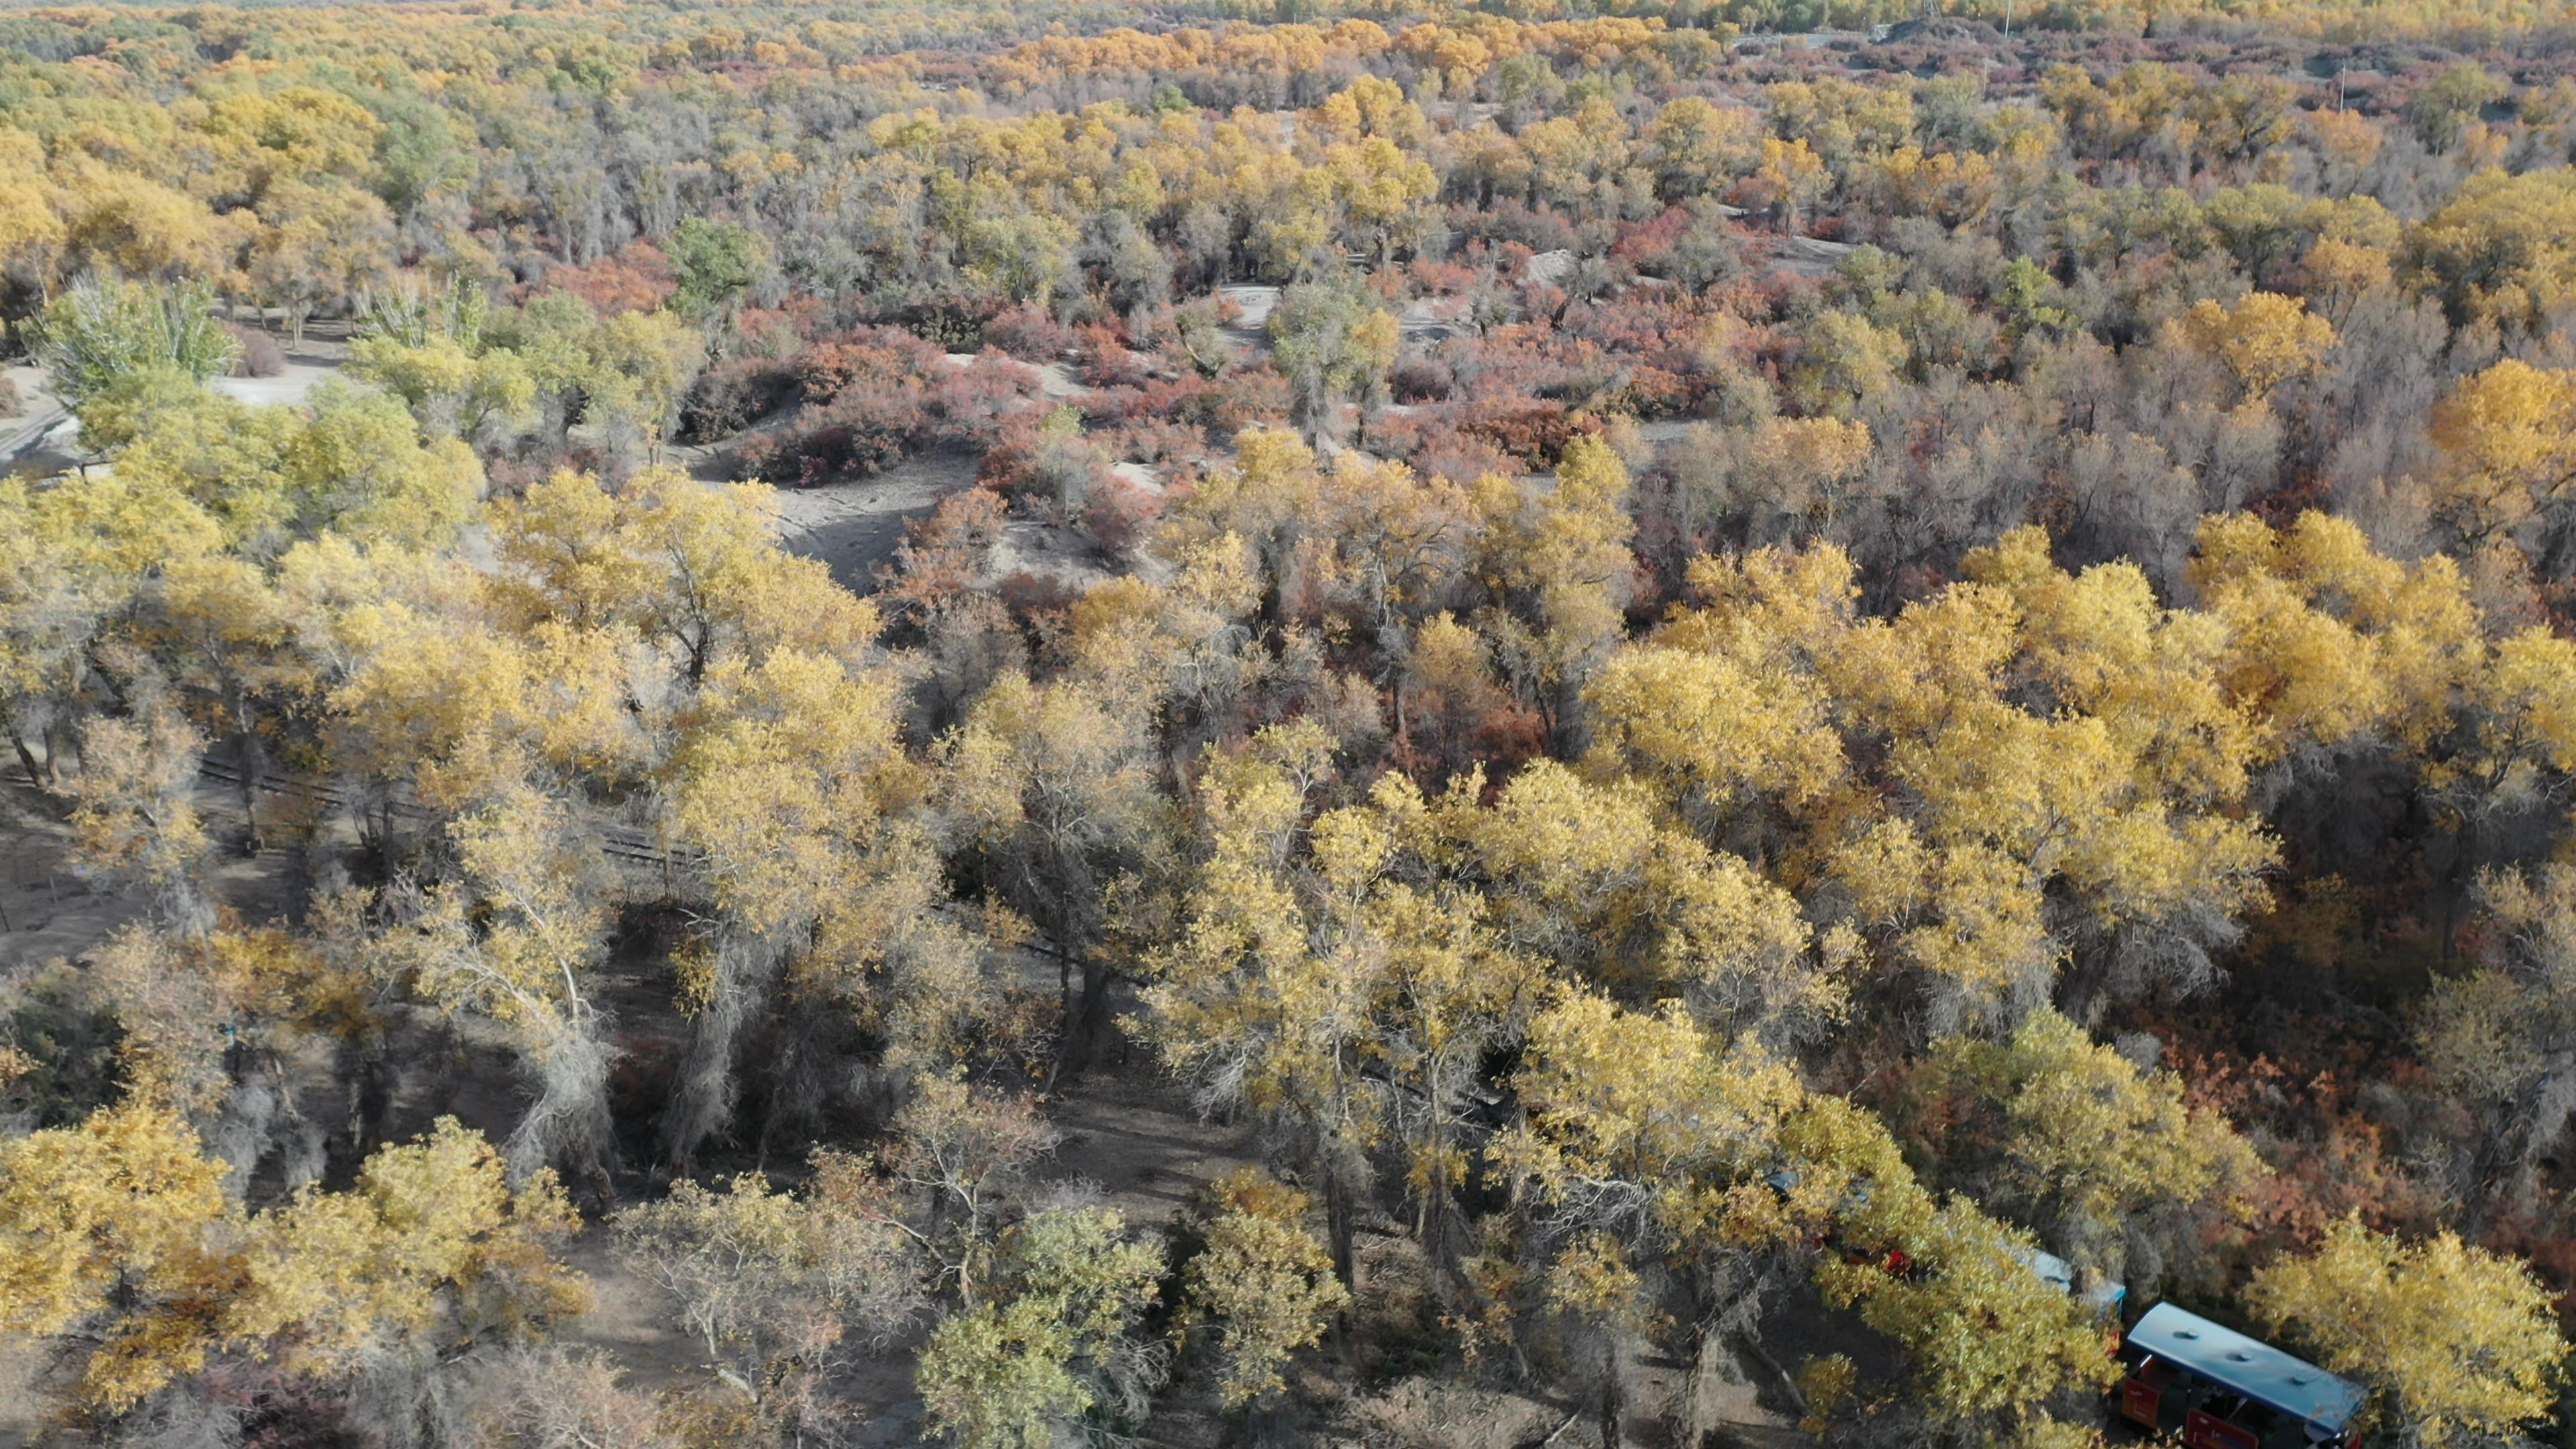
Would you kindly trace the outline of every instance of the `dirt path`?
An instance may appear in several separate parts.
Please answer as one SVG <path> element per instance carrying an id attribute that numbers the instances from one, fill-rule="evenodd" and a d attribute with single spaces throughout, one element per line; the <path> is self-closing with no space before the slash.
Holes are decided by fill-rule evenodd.
<path id="1" fill-rule="evenodd" d="M 1106 1204 L 1121 1211 L 1133 1227 L 1166 1227 L 1207 1182 L 1257 1161 L 1248 1127 L 1202 1122 L 1140 1051 L 1129 1053 L 1126 1065 L 1118 1064 L 1119 1046 L 1104 1047 L 1108 1057 L 1049 1107 L 1049 1117 L 1065 1135 L 1056 1153 L 1055 1174 L 1060 1180 L 1083 1180 L 1100 1187 Z"/>
<path id="2" fill-rule="evenodd" d="M 698 1380 L 706 1371 L 704 1344 L 673 1327 L 670 1301 L 660 1288 L 630 1273 L 611 1256 L 611 1235 L 604 1226 L 593 1226 L 564 1253 L 564 1260 L 590 1278 L 594 1295 L 591 1312 L 563 1326 L 557 1337 L 569 1347 L 600 1350 L 622 1368 L 627 1385 L 650 1392 Z"/>
<path id="3" fill-rule="evenodd" d="M 0 474 L 21 473 L 45 477 L 72 465 L 77 448 L 71 415 L 50 390 L 47 372 L 35 366 L 20 365 L 0 368 L 0 379 L 14 386 L 18 397 L 18 413 L 15 417 L 0 418 Z"/>
<path id="4" fill-rule="evenodd" d="M 253 405 L 301 404 L 322 381 L 338 375 L 339 364 L 298 360 L 289 362 L 280 374 L 267 377 L 227 377 L 210 379 L 208 385 L 212 390 Z"/>
<path id="5" fill-rule="evenodd" d="M 49 1358 L 42 1344 L 15 1334 L 0 1334 L 0 1449 L 19 1449 L 30 1442 L 40 1423 L 36 1384 Z"/>

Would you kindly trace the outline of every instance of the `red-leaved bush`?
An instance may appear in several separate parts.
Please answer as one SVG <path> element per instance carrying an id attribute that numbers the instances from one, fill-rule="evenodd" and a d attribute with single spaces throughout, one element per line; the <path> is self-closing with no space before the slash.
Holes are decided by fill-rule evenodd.
<path id="1" fill-rule="evenodd" d="M 784 360 L 766 357 L 734 357 L 710 366 L 696 378 L 682 407 L 681 431 L 684 438 L 703 441 L 726 437 L 794 402 L 801 391 L 797 371 Z"/>
<path id="2" fill-rule="evenodd" d="M 1007 421 L 997 442 L 985 454 L 978 472 L 978 483 L 1009 498 L 1052 506 L 1068 518 L 1082 518 L 1092 498 L 1107 485 L 1110 460 L 1097 442 L 1075 430 L 1024 414 Z"/>
<path id="3" fill-rule="evenodd" d="M 804 396 L 810 402 L 830 402 L 852 387 L 925 387 L 944 365 L 944 354 L 939 348 L 904 329 L 888 327 L 861 327 L 841 337 L 817 343 L 796 361 L 796 369 Z"/>
<path id="4" fill-rule="evenodd" d="M 977 584 L 994 547 L 1003 537 L 1005 505 L 1000 495 L 983 488 L 967 488 L 944 497 L 928 518 L 912 520 L 890 559 L 878 566 L 879 602 L 897 613 L 934 614 L 969 594 Z"/>
<path id="5" fill-rule="evenodd" d="M 783 486 L 810 486 L 875 473 L 908 455 L 941 446 L 986 447 L 1001 437 L 1005 421 L 1034 405 L 1038 382 L 1028 368 L 990 351 L 960 366 L 934 345 L 898 328 L 864 328 L 815 347 L 798 360 L 793 371 L 808 405 L 793 428 L 780 435 L 748 438 L 735 454 L 735 472 Z"/>
<path id="6" fill-rule="evenodd" d="M 984 323 L 982 331 L 983 344 L 1021 359 L 1034 362 L 1054 361 L 1077 348 L 1081 339 L 1074 329 L 1059 324 L 1043 310 L 1026 302 L 999 313 Z"/>
<path id="7" fill-rule="evenodd" d="M 1102 434 L 1101 443 L 1115 458 L 1152 464 L 1201 452 L 1206 446 L 1204 430 L 1186 423 L 1162 417 L 1144 417 Z"/>
<path id="8" fill-rule="evenodd" d="M 1165 498 L 1114 473 L 1103 473 L 1093 485 L 1082 516 L 1083 527 L 1103 548 L 1122 555 L 1140 541 L 1153 521 L 1160 516 Z"/>
<path id="9" fill-rule="evenodd" d="M 604 318 L 631 311 L 651 311 L 663 305 L 676 290 L 677 281 L 665 256 L 650 243 L 637 241 L 614 254 L 580 266 L 561 264 L 548 267 L 540 283 L 520 290 L 528 294 L 545 289 L 560 289 L 582 297 Z"/>

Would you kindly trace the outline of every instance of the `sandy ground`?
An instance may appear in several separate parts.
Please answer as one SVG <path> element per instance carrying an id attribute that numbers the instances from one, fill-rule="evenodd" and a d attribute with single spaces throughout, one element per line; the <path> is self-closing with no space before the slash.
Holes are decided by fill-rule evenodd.
<path id="1" fill-rule="evenodd" d="M 1850 244 L 1800 236 L 1784 236 L 1759 242 L 1748 250 L 1757 261 L 1767 256 L 1771 269 L 1810 279 L 1828 278 L 1856 248 Z"/>
<path id="2" fill-rule="evenodd" d="M 1041 396 L 1059 400 L 1071 397 L 1088 390 L 1062 363 L 1050 362 L 1041 364 L 1028 364 L 1038 375 Z"/>
<path id="3" fill-rule="evenodd" d="M 1232 301 L 1238 310 L 1236 319 L 1224 327 L 1223 333 L 1238 354 L 1266 355 L 1272 345 L 1267 326 L 1283 290 L 1275 285 L 1235 284 L 1217 288 L 1218 292 Z"/>
<path id="4" fill-rule="evenodd" d="M 1283 292 L 1278 286 L 1251 284 L 1233 284 L 1217 288 L 1219 294 L 1231 300 L 1240 312 L 1232 326 L 1245 332 L 1263 332 Z"/>
<path id="5" fill-rule="evenodd" d="M 209 380 L 208 386 L 216 391 L 254 405 L 300 404 L 318 383 L 338 374 L 338 364 L 292 361 L 279 376 L 262 378 L 230 377 Z"/>
<path id="6" fill-rule="evenodd" d="M 41 1344 L 17 1335 L 0 1334 L 0 1449 L 22 1449 L 39 1424 L 33 1386 L 47 1359 Z"/>
<path id="7" fill-rule="evenodd" d="M 593 1291 L 593 1311 L 565 1326 L 559 1336 L 568 1347 L 594 1349 L 617 1362 L 629 1386 L 652 1389 L 693 1380 L 706 1369 L 703 1341 L 673 1328 L 667 1298 L 658 1287 L 627 1272 L 610 1254 L 610 1234 L 595 1227 L 575 1242 L 565 1256 L 570 1264 L 590 1277 Z"/>
<path id="8" fill-rule="evenodd" d="M 874 591 L 874 567 L 892 554 L 909 520 L 926 517 L 947 493 L 973 484 L 978 460 L 964 453 L 942 453 L 907 459 L 873 478 L 804 489 L 783 489 L 778 492 L 780 540 L 790 552 L 823 560 L 837 582 L 859 594 Z"/>
<path id="9" fill-rule="evenodd" d="M 987 565 L 990 578 L 998 581 L 1022 574 L 1046 578 L 1067 589 L 1079 592 L 1111 576 L 1092 540 L 1078 530 L 1037 520 L 1016 518 L 1008 522 L 1001 542 L 994 550 Z"/>
<path id="10" fill-rule="evenodd" d="M 1160 496 L 1166 488 L 1159 465 L 1131 461 L 1120 461 L 1109 466 L 1110 473 L 1150 494 Z"/>
<path id="11" fill-rule="evenodd" d="M 1465 332 L 1468 325 L 1464 322 L 1465 298 L 1418 298 L 1407 304 L 1398 315 L 1399 329 L 1404 339 L 1421 344 L 1430 344 Z"/>
<path id="12" fill-rule="evenodd" d="M 19 400 L 18 416 L 0 419 L 0 474 L 18 473 L 45 476 L 62 470 L 73 462 L 77 426 L 52 393 L 44 369 L 21 365 L 0 369 L 0 377 L 14 384 Z"/>
<path id="13" fill-rule="evenodd" d="M 13 759 L 0 777 L 0 969 L 77 956 L 143 913 L 143 901 L 82 877 L 69 863 L 71 832 L 52 803 L 32 788 Z M 289 889 L 290 858 L 276 850 L 248 859 L 229 849 L 217 853 L 211 881 L 216 899 L 248 920 L 273 919 Z M 206 783 L 197 790 L 195 802 L 219 843 L 235 835 L 239 818 L 230 789 Z"/>
<path id="14" fill-rule="evenodd" d="M 1013 359 L 1016 365 L 1034 374 L 1041 397 L 1061 400 L 1089 390 L 1060 362 L 1033 363 Z M 944 354 L 944 360 L 951 367 L 962 369 L 975 363 L 981 354 L 956 352 Z"/>
<path id="15" fill-rule="evenodd" d="M 1103 1048 L 1104 1059 L 1049 1108 L 1050 1118 L 1065 1135 L 1056 1152 L 1052 1173 L 1060 1180 L 1082 1180 L 1099 1185 L 1107 1205 L 1122 1211 L 1132 1225 L 1165 1227 L 1206 1183 L 1255 1161 L 1249 1130 L 1241 1126 L 1199 1121 L 1179 1099 L 1175 1087 L 1148 1064 L 1146 1052 L 1114 1044 Z"/>
<path id="16" fill-rule="evenodd" d="M 0 419 L 0 473 L 49 478 L 81 463 L 77 423 L 50 390 L 44 369 L 20 364 L 0 370 L 0 376 L 15 385 L 20 399 L 19 416 Z M 208 380 L 209 388 L 254 405 L 301 404 L 319 382 L 338 374 L 348 360 L 346 342 L 309 332 L 302 345 L 286 353 L 286 366 L 278 376 L 261 378 L 227 377 Z"/>
<path id="17" fill-rule="evenodd" d="M 232 377 L 210 380 L 209 387 L 254 405 L 300 404 L 319 382 L 339 374 L 349 361 L 348 323 L 344 321 L 311 324 L 301 342 L 291 342 L 281 329 L 268 334 L 283 353 L 285 365 L 282 373 L 273 377 Z"/>
<path id="18" fill-rule="evenodd" d="M 19 364 L 0 367 L 0 379 L 14 386 L 19 400 L 19 410 L 15 417 L 0 418 L 0 443 L 16 437 L 22 430 L 58 404 L 50 389 L 46 370 L 32 365 Z"/>

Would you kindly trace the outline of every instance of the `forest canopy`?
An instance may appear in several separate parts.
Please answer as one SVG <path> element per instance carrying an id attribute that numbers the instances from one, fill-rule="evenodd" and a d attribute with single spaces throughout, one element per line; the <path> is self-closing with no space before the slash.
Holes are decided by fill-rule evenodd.
<path id="1" fill-rule="evenodd" d="M 0 1091 L 0 1442 L 96 1446 L 1407 1445 L 1841 1444 L 2073 1449 L 2193 1410 L 2263 1443 L 2563 1443 L 2576 1201 L 2576 7 L 2509 0 L 1734 0 L 1404 8 L 1236 0 L 0 7 Z M 2350 1421 L 2169 1383 L 2121 1335 L 2164 1304 L 2269 1342 L 2351 1387 Z"/>

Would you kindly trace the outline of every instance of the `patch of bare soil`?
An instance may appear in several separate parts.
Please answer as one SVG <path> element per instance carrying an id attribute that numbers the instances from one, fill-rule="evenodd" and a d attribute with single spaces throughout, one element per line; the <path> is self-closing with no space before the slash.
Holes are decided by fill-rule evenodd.
<path id="1" fill-rule="evenodd" d="M 1049 1117 L 1065 1136 L 1055 1155 L 1054 1172 L 1060 1179 L 1086 1181 L 1100 1187 L 1106 1205 L 1120 1210 L 1133 1226 L 1164 1228 L 1205 1184 L 1258 1160 L 1246 1125 L 1201 1121 L 1168 1078 L 1150 1064 L 1144 1052 L 1113 1044 L 1104 1047 L 1105 1057 L 1048 1107 Z"/>
<path id="2" fill-rule="evenodd" d="M 591 1279 L 593 1305 L 589 1313 L 564 1325 L 557 1335 L 566 1345 L 600 1351 L 619 1366 L 628 1387 L 651 1393 L 701 1380 L 709 1372 L 703 1342 L 673 1327 L 672 1302 L 659 1287 L 629 1272 L 610 1255 L 611 1236 L 604 1227 L 594 1227 L 577 1239 L 563 1255 L 566 1261 Z"/>
<path id="3" fill-rule="evenodd" d="M 1041 395 L 1051 400 L 1062 400 L 1088 391 L 1063 363 L 1056 362 L 1026 364 L 1036 373 Z"/>
<path id="4" fill-rule="evenodd" d="M 212 390 L 253 405 L 301 404 L 320 383 L 338 375 L 340 363 L 289 361 L 282 372 L 270 377 L 225 377 L 210 379 L 208 385 Z"/>
<path id="5" fill-rule="evenodd" d="M 1564 1420 L 1565 1414 L 1526 1397 L 1484 1388 L 1444 1384 L 1416 1377 L 1399 1382 L 1382 1393 L 1355 1402 L 1348 1417 L 1363 1443 L 1388 1449 L 1520 1449 L 1545 1442 Z"/>
<path id="6" fill-rule="evenodd" d="M 783 489 L 778 492 L 780 540 L 788 551 L 823 561 L 836 581 L 857 594 L 873 592 L 875 566 L 893 553 L 908 521 L 927 516 L 944 495 L 973 484 L 978 460 L 962 452 L 943 452 L 904 460 L 872 478 L 803 489 Z"/>
<path id="7" fill-rule="evenodd" d="M 1830 276 L 1855 249 L 1851 244 L 1803 236 L 1758 239 L 1748 250 L 1756 257 L 1766 257 L 1773 270 L 1808 279 L 1822 279 Z"/>
<path id="8" fill-rule="evenodd" d="M 19 401 L 15 416 L 0 418 L 0 474 L 21 473 L 31 476 L 47 476 L 71 465 L 76 451 L 76 423 L 51 391 L 46 370 L 28 364 L 0 368 L 0 381 L 14 386 Z"/>
<path id="9" fill-rule="evenodd" d="M 1093 540 L 1076 528 L 1039 519 L 1016 518 L 1009 521 L 987 564 L 987 575 L 996 581 L 1019 575 L 1042 577 L 1077 593 L 1112 576 Z"/>
<path id="10" fill-rule="evenodd" d="M 23 1449 L 40 1426 L 39 1405 L 36 1387 L 49 1359 L 43 1345 L 16 1334 L 0 1334 L 0 1449 Z"/>
<path id="11" fill-rule="evenodd" d="M 1786 1423 L 1745 1423 L 1729 1422 L 1720 1424 L 1711 1431 L 1708 1449 L 1814 1449 L 1815 1440 Z"/>

